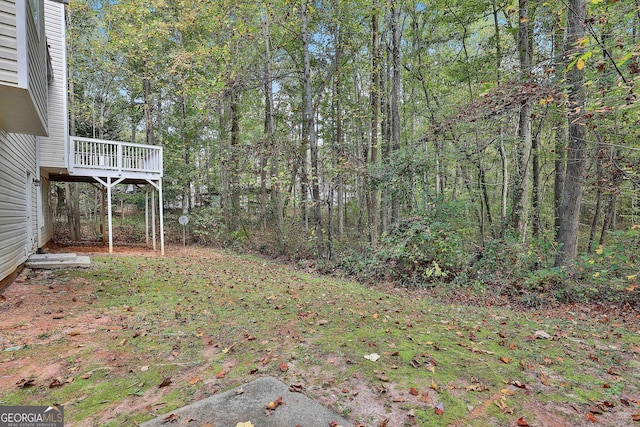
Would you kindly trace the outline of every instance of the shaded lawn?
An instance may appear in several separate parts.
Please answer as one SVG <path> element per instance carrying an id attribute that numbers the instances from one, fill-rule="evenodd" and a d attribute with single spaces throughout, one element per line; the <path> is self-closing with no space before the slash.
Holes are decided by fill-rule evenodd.
<path id="1" fill-rule="evenodd" d="M 52 272 L 28 271 L 5 291 L 0 304 L 0 347 L 6 352 L 0 353 L 0 404 L 64 404 L 67 425 L 133 425 L 263 375 L 275 376 L 301 390 L 357 424 L 372 426 L 432 425 L 489 426 L 541 425 L 640 425 L 632 419 L 640 410 L 640 323 L 636 317 L 611 317 L 589 311 L 587 307 L 567 307 L 565 312 L 518 312 L 507 308 L 444 304 L 415 292 L 383 287 L 373 289 L 361 284 L 305 273 L 263 259 L 231 255 L 208 249 L 173 249 L 164 258 L 152 256 L 93 257 L 93 269 Z"/>

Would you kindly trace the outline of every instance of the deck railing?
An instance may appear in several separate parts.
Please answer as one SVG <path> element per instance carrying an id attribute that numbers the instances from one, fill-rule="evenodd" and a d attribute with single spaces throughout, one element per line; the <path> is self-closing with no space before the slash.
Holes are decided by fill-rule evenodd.
<path id="1" fill-rule="evenodd" d="M 91 170 L 97 173 L 106 172 L 120 176 L 153 175 L 162 175 L 163 170 L 162 157 L 162 146 L 156 146 L 77 137 L 70 137 L 71 151 L 70 170 Z"/>

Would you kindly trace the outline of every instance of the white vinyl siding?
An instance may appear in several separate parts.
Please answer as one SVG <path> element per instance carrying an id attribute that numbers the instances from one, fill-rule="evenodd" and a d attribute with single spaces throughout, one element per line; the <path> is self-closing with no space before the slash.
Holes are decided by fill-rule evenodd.
<path id="1" fill-rule="evenodd" d="M 38 144 L 40 152 L 40 166 L 49 169 L 62 169 L 66 167 L 65 160 L 65 150 L 68 133 L 67 116 L 67 90 L 65 46 L 64 10 L 63 4 L 46 1 L 45 6 L 45 31 L 47 39 L 53 72 L 53 78 L 49 84 L 48 117 L 48 137 L 38 137 Z"/>
<path id="2" fill-rule="evenodd" d="M 53 227 L 53 209 L 51 199 L 51 182 L 47 176 L 41 176 L 42 204 L 40 208 L 42 224 L 41 224 L 39 236 L 38 247 L 43 247 L 53 239 L 54 228 Z"/>
<path id="3" fill-rule="evenodd" d="M 18 85 L 18 64 L 17 41 L 16 18 L 16 6 L 14 1 L 6 0 L 0 0 L 0 84 Z"/>
<path id="4" fill-rule="evenodd" d="M 48 102 L 47 73 L 47 51 L 46 38 L 42 36 L 44 33 L 44 23 L 42 19 L 37 22 L 34 21 L 32 15 L 32 19 L 27 19 L 28 31 L 27 31 L 29 63 L 28 68 L 28 86 L 37 114 L 42 122 L 45 129 L 47 129 L 47 106 Z M 27 7 L 27 13 L 31 15 L 31 7 Z M 43 2 L 38 2 L 38 7 L 43 8 Z M 41 17 L 43 11 L 39 12 Z"/>
<path id="5" fill-rule="evenodd" d="M 44 36 L 44 20 L 40 19 L 37 26 L 32 17 L 32 7 L 23 0 L 16 1 L 0 0 L 0 76 L 0 127 L 7 132 L 41 135 L 47 135 L 47 100 L 48 96 L 47 83 L 48 64 L 46 38 Z M 44 5 L 41 0 L 37 3 L 40 17 L 44 12 Z"/>
<path id="6" fill-rule="evenodd" d="M 35 249 L 35 242 L 28 242 L 28 235 L 37 236 L 36 222 L 37 212 L 37 204 L 36 189 L 32 182 L 27 183 L 27 176 L 36 177 L 36 168 L 35 137 L 21 134 L 9 134 L 0 130 L 0 190 L 0 281 L 18 268 Z M 28 205 L 27 197 L 31 198 L 31 221 L 27 223 L 26 209 Z M 27 233 L 27 227 L 31 228 L 31 233 Z"/>

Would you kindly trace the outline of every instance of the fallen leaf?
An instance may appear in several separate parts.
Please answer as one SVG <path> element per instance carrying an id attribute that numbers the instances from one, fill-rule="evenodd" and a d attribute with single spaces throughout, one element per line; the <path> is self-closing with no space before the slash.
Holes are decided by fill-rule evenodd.
<path id="1" fill-rule="evenodd" d="M 589 412 L 585 414 L 585 419 L 593 423 L 597 423 L 597 419 L 593 413 Z"/>
<path id="2" fill-rule="evenodd" d="M 535 331 L 533 335 L 535 339 L 551 339 L 551 337 L 546 331 L 542 330 L 537 330 L 539 331 Z"/>
<path id="3" fill-rule="evenodd" d="M 388 382 L 389 380 L 388 376 L 387 376 L 383 373 L 375 373 L 376 378 L 384 382 Z"/>
<path id="4" fill-rule="evenodd" d="M 172 423 L 177 421 L 178 417 L 174 414 L 173 413 L 169 415 L 162 420 L 162 423 Z"/>
<path id="5" fill-rule="evenodd" d="M 189 381 L 190 384 L 193 385 L 197 384 L 201 379 L 198 377 L 193 377 L 195 378 L 191 378 Z"/>
<path id="6" fill-rule="evenodd" d="M 171 377 L 166 377 L 168 378 L 163 379 L 161 383 L 158 386 L 158 388 L 162 388 L 168 386 L 172 383 Z"/>
<path id="7" fill-rule="evenodd" d="M 22 389 L 34 386 L 35 384 L 35 380 L 33 379 L 25 380 L 27 379 L 22 379 L 16 383 L 17 387 Z"/>
<path id="8" fill-rule="evenodd" d="M 235 343 L 230 346 L 223 349 L 222 352 L 224 354 L 226 354 L 230 352 L 236 344 Z"/>
<path id="9" fill-rule="evenodd" d="M 390 419 L 388 418 L 384 419 L 386 420 L 381 421 L 378 425 L 378 427 L 387 427 L 390 421 Z"/>
<path id="10" fill-rule="evenodd" d="M 241 387 L 235 390 L 235 395 L 240 395 L 244 393 L 244 389 Z"/>
<path id="11" fill-rule="evenodd" d="M 506 364 L 510 363 L 512 359 L 502 356 L 500 358 L 500 361 Z"/>
<path id="12" fill-rule="evenodd" d="M 542 372 L 540 372 L 540 380 L 542 384 L 546 386 L 550 386 L 550 383 L 546 375 Z"/>
<path id="13" fill-rule="evenodd" d="M 81 376 L 82 379 L 88 379 L 92 376 L 92 372 L 88 372 Z"/>
<path id="14" fill-rule="evenodd" d="M 517 420 L 517 425 L 521 427 L 530 427 L 530 424 L 523 418 L 525 417 L 522 417 Z"/>
<path id="15" fill-rule="evenodd" d="M 218 379 L 221 379 L 225 377 L 227 372 L 225 370 L 221 370 L 214 376 Z"/>
<path id="16" fill-rule="evenodd" d="M 378 353 L 373 353 L 371 354 L 365 355 L 364 358 L 373 362 L 375 362 L 380 359 L 380 355 L 376 354 Z"/>
<path id="17" fill-rule="evenodd" d="M 396 396 L 398 397 L 395 397 L 391 400 L 395 403 L 400 403 L 405 402 L 405 398 L 400 396 Z"/>
<path id="18" fill-rule="evenodd" d="M 425 393 L 422 393 L 420 400 L 421 402 L 427 404 L 425 405 L 430 405 L 433 403 L 433 399 L 432 398 L 429 394 Z"/>
<path id="19" fill-rule="evenodd" d="M 149 366 L 143 366 L 139 369 L 143 372 L 147 371 L 149 370 Z"/>
<path id="20" fill-rule="evenodd" d="M 479 383 L 474 383 L 467 386 L 466 385 L 466 390 L 467 392 L 472 391 L 477 391 L 479 392 L 488 390 L 488 388 Z"/>
<path id="21" fill-rule="evenodd" d="M 303 389 L 303 386 L 300 384 L 293 384 L 289 386 L 289 391 L 292 392 L 302 393 Z"/>
<path id="22" fill-rule="evenodd" d="M 430 388 L 437 392 L 439 389 L 438 385 L 437 384 L 433 378 L 431 382 Z"/>
<path id="23" fill-rule="evenodd" d="M 640 413 L 635 413 L 637 414 L 632 414 L 631 416 L 634 421 L 640 421 Z"/>
<path id="24" fill-rule="evenodd" d="M 266 406 L 267 409 L 270 410 L 274 410 L 279 406 L 284 404 L 283 399 L 284 398 L 280 397 L 274 401 L 269 402 Z"/>
<path id="25" fill-rule="evenodd" d="M 241 422 L 237 423 L 235 427 L 254 427 L 254 425 L 249 421 L 245 422 Z"/>
<path id="26" fill-rule="evenodd" d="M 593 405 L 590 405 L 588 408 L 590 413 L 597 414 L 602 414 L 603 412 L 601 409 Z"/>
<path id="27" fill-rule="evenodd" d="M 206 422 L 208 423 L 205 423 L 199 426 L 200 427 L 214 427 L 214 424 L 210 422 Z"/>
<path id="28" fill-rule="evenodd" d="M 410 391 L 410 394 L 414 396 L 418 396 L 419 394 L 418 390 L 414 389 L 416 388 L 411 387 L 409 393 Z"/>
<path id="29" fill-rule="evenodd" d="M 289 368 L 288 364 L 283 362 L 283 363 L 280 364 L 279 367 L 282 372 L 286 372 L 290 369 Z"/>
<path id="30" fill-rule="evenodd" d="M 56 378 L 49 384 L 49 388 L 57 388 L 63 386 L 64 383 L 58 379 Z"/>
<path id="31" fill-rule="evenodd" d="M 444 405 L 441 401 L 435 408 L 435 413 L 440 416 L 444 414 Z"/>

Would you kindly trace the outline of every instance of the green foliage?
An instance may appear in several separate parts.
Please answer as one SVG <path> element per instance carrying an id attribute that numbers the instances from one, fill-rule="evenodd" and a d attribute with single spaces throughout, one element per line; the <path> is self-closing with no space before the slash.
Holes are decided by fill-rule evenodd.
<path id="1" fill-rule="evenodd" d="M 434 222 L 426 217 L 414 217 L 404 221 L 382 238 L 382 244 L 377 256 L 385 266 L 390 277 L 409 286 L 420 286 L 425 283 L 440 282 L 448 280 L 454 272 L 461 268 L 464 260 L 462 240 L 460 235 L 451 228 L 450 224 L 442 222 Z"/>
<path id="2" fill-rule="evenodd" d="M 220 210 L 208 207 L 204 207 L 193 210 L 189 215 L 190 220 L 189 225 L 191 237 L 199 244 L 215 246 L 222 246 L 227 240 L 227 229 Z"/>

